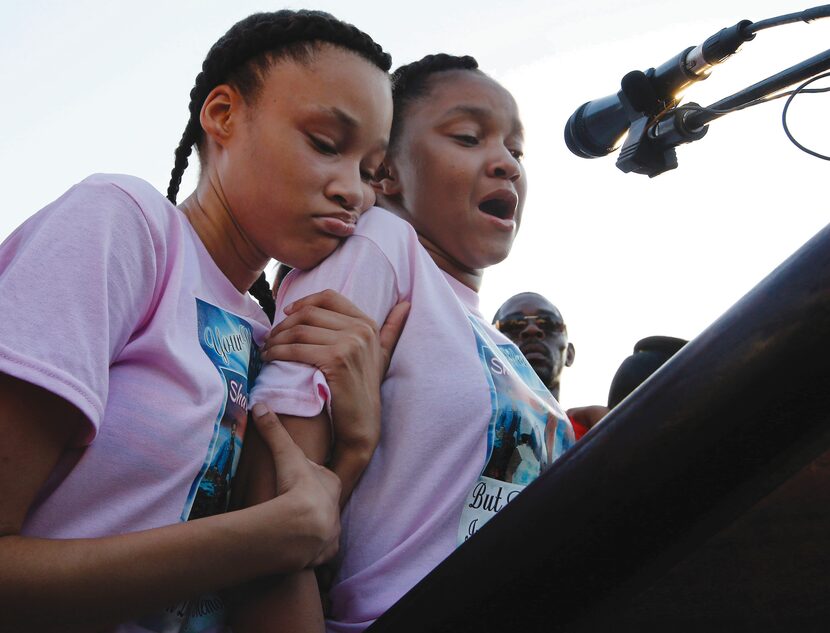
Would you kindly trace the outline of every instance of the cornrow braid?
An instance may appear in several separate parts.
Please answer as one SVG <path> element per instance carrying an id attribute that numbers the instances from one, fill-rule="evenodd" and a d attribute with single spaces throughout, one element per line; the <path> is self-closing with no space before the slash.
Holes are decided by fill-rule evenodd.
<path id="1" fill-rule="evenodd" d="M 260 91 L 265 74 L 272 64 L 282 58 L 290 58 L 302 63 L 310 61 L 319 43 L 326 42 L 355 52 L 385 72 L 391 68 L 391 57 L 365 33 L 325 12 L 306 10 L 282 10 L 274 12 L 253 14 L 235 24 L 210 49 L 190 93 L 189 118 L 180 141 L 174 152 L 174 162 L 166 197 L 175 205 L 183 174 L 194 146 L 200 147 L 204 134 L 200 122 L 200 112 L 207 96 L 218 84 L 229 83 L 235 86 L 245 100 L 254 100 Z M 263 274 L 251 290 L 265 310 L 269 309 L 263 301 L 270 302 L 270 318 L 274 316 L 273 297 Z"/>
<path id="2" fill-rule="evenodd" d="M 399 67 L 392 73 L 393 119 L 390 137 L 390 147 L 394 145 L 395 141 L 399 135 L 406 107 L 411 102 L 422 96 L 427 92 L 429 85 L 429 79 L 436 73 L 454 70 L 466 70 L 480 72 L 477 60 L 471 56 L 455 56 L 443 53 L 428 55 L 417 61 Z"/>
<path id="3" fill-rule="evenodd" d="M 267 280 L 265 273 L 263 272 L 249 289 L 249 293 L 258 301 L 269 319 L 273 324 L 276 310 L 276 305 L 271 288 Z"/>

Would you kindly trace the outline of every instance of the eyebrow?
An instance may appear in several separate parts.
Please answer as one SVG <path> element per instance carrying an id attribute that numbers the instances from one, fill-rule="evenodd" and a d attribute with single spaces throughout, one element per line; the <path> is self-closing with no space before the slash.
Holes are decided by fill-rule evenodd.
<path id="1" fill-rule="evenodd" d="M 358 121 L 352 116 L 336 106 L 323 106 L 319 108 L 321 112 L 332 116 L 348 128 L 354 129 L 359 127 Z"/>
<path id="2" fill-rule="evenodd" d="M 492 110 L 476 106 L 462 104 L 450 108 L 445 114 L 445 118 L 450 118 L 456 115 L 463 115 L 478 119 L 485 119 L 492 118 Z M 520 135 L 524 138 L 524 127 L 518 118 L 513 118 L 511 133 Z"/>

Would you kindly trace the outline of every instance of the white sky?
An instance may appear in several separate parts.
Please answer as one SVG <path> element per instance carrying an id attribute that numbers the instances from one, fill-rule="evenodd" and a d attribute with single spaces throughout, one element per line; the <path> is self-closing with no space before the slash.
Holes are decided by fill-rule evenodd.
<path id="1" fill-rule="evenodd" d="M 605 402 L 611 376 L 639 338 L 659 334 L 693 338 L 827 222 L 829 163 L 808 156 L 787 142 L 780 125 L 781 101 L 715 120 L 706 139 L 678 149 L 680 168 L 653 179 L 616 170 L 614 156 L 590 161 L 571 156 L 561 138 L 566 119 L 583 102 L 616 92 L 625 72 L 656 66 L 721 29 L 745 18 L 757 21 L 812 6 L 791 0 L 628 0 L 493 1 L 489 0 L 416 0 L 412 2 L 326 1 L 285 5 L 243 1 L 192 0 L 124 2 L 118 0 L 30 1 L 0 3 L 0 119 L 3 123 L 0 163 L 5 204 L 0 216 L 0 238 L 71 185 L 95 171 L 137 174 L 165 191 L 175 146 L 186 122 L 188 94 L 208 47 L 234 22 L 255 11 L 303 7 L 325 9 L 367 31 L 393 55 L 394 67 L 434 52 L 475 55 L 483 70 L 502 82 L 517 98 L 526 129 L 526 163 L 530 186 L 522 230 L 509 260 L 489 271 L 481 294 L 484 314 L 491 315 L 510 294 L 529 289 L 545 294 L 561 309 L 577 350 L 576 363 L 565 372 L 561 397 L 565 406 Z M 764 31 L 705 81 L 688 89 L 688 98 L 706 105 L 824 50 L 830 38 L 830 19 Z M 790 126 L 801 143 L 830 155 L 827 96 L 806 94 L 792 104 Z M 181 191 L 189 191 L 195 181 L 196 169 L 189 170 Z"/>

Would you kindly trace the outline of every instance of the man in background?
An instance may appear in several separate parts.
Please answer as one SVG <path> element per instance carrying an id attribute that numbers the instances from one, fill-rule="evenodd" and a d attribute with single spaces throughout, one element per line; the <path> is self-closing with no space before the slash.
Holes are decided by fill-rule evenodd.
<path id="1" fill-rule="evenodd" d="M 558 402 L 560 395 L 560 380 L 563 369 L 572 365 L 575 355 L 575 349 L 568 339 L 567 328 L 560 312 L 551 302 L 541 295 L 533 292 L 523 292 L 508 299 L 498 310 L 493 320 L 493 324 L 518 347 L 539 377 Z"/>

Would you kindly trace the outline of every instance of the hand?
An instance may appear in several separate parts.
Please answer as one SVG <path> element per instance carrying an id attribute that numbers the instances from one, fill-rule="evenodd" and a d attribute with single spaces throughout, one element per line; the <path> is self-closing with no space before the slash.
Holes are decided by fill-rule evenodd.
<path id="1" fill-rule="evenodd" d="M 286 307 L 287 318 L 274 328 L 265 341 L 262 357 L 263 361 L 278 360 L 300 362 L 317 367 L 324 375 L 332 393 L 332 415 L 336 442 L 339 449 L 371 454 L 379 441 L 380 431 L 380 384 L 387 370 L 396 344 L 404 325 L 410 304 L 404 301 L 393 308 L 379 332 L 375 322 L 336 291 L 326 290 L 301 299 Z"/>
<path id="2" fill-rule="evenodd" d="M 341 492 L 340 481 L 335 474 L 307 459 L 300 448 L 295 444 L 275 414 L 262 405 L 257 403 L 252 412 L 258 434 L 270 452 L 274 467 L 277 497 L 294 500 L 297 516 L 302 523 L 300 548 L 308 550 L 304 559 L 312 567 L 328 560 L 337 553 L 340 529 L 339 516 L 339 503 Z M 278 526 L 286 521 L 286 517 L 275 517 L 274 525 Z"/>
<path id="3" fill-rule="evenodd" d="M 609 408 L 601 405 L 592 405 L 588 406 L 571 408 L 567 410 L 567 415 L 574 420 L 589 429 L 596 425 L 610 410 Z"/>

